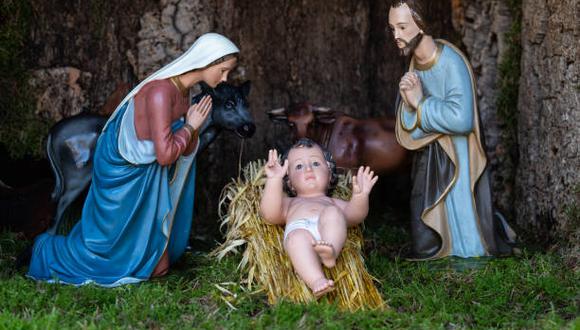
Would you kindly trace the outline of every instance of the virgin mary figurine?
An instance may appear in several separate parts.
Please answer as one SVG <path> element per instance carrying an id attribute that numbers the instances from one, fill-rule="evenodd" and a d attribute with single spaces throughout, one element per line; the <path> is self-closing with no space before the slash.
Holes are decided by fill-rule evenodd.
<path id="1" fill-rule="evenodd" d="M 195 159 L 198 142 L 197 130 L 202 125 L 211 109 L 210 97 L 190 107 L 188 88 L 202 80 L 212 87 L 227 79 L 228 73 L 236 66 L 239 50 L 228 38 L 215 33 L 207 33 L 198 38 L 188 51 L 144 80 L 127 95 L 109 119 L 97 142 L 94 158 L 93 179 L 83 207 L 81 218 L 67 236 L 44 233 L 35 240 L 28 276 L 34 280 L 77 285 L 93 283 L 107 288 L 146 280 L 153 276 L 165 274 L 170 264 L 177 260 L 185 251 L 192 222 L 195 175 Z"/>

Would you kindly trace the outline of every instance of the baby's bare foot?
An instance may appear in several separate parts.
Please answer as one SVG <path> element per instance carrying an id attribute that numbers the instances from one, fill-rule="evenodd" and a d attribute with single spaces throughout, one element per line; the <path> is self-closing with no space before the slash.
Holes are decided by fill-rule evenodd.
<path id="1" fill-rule="evenodd" d="M 331 280 L 324 278 L 320 278 L 312 283 L 310 287 L 313 293 L 317 299 L 329 292 L 330 292 L 335 289 L 334 288 L 334 282 Z"/>
<path id="2" fill-rule="evenodd" d="M 321 240 L 313 242 L 313 247 L 315 251 L 320 257 L 322 262 L 327 268 L 331 268 L 335 266 L 336 262 L 336 258 L 333 245 L 326 241 Z"/>

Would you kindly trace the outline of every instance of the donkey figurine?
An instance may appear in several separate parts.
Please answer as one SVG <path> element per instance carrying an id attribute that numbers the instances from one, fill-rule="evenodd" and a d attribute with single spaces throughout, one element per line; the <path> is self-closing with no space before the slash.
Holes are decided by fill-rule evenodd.
<path id="1" fill-rule="evenodd" d="M 47 140 L 46 150 L 56 181 L 54 190 L 51 196 L 53 201 L 57 203 L 56 214 L 51 227 L 46 231 L 51 234 L 57 233 L 64 214 L 67 209 L 88 186 L 92 178 L 92 160 L 97 140 L 108 118 L 94 114 L 79 114 L 65 119 L 59 122 L 50 129 Z M 212 96 L 212 112 L 200 131 L 198 153 L 203 152 L 207 147 L 224 129 L 235 132 L 240 138 L 250 138 L 254 133 L 256 128 L 249 110 L 247 99 L 251 85 L 249 80 L 239 86 L 235 86 L 225 83 L 220 84 L 213 90 L 203 83 L 201 84 L 202 92 L 192 98 L 192 104 L 200 101 L 202 97 L 208 94 Z"/>

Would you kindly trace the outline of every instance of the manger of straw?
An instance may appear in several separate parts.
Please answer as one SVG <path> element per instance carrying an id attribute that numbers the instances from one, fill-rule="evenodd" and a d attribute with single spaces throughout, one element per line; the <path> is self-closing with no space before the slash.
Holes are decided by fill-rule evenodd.
<path id="1" fill-rule="evenodd" d="M 283 227 L 266 223 L 259 215 L 259 207 L 261 195 L 265 182 L 264 161 L 250 162 L 242 171 L 242 176 L 224 187 L 219 206 L 222 230 L 226 228 L 225 241 L 210 254 L 220 260 L 228 254 L 242 252 L 242 257 L 238 267 L 242 275 L 241 281 L 250 289 L 256 287 L 265 291 L 270 304 L 275 304 L 283 299 L 298 303 L 308 303 L 316 299 L 306 284 L 297 276 L 283 247 Z M 351 311 L 373 309 L 383 309 L 387 307 L 374 284 L 376 279 L 369 274 L 364 264 L 361 249 L 363 242 L 361 226 L 348 229 L 347 240 L 334 268 L 325 270 L 327 277 L 335 281 L 335 289 L 326 296 L 330 302 L 336 302 L 339 308 Z M 351 192 L 351 175 L 342 175 L 332 197 L 349 199 Z"/>

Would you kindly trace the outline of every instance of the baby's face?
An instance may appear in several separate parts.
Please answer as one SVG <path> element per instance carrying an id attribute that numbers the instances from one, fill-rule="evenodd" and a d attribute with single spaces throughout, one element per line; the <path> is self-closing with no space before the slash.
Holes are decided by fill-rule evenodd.
<path id="1" fill-rule="evenodd" d="M 327 188 L 329 184 L 330 178 L 329 168 L 321 149 L 317 145 L 310 148 L 304 147 L 295 148 L 290 151 L 288 155 L 288 159 L 289 165 L 288 170 L 289 180 L 291 185 L 299 196 L 307 197 L 310 196 L 316 196 L 321 194 L 326 195 Z"/>

